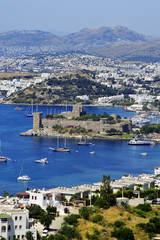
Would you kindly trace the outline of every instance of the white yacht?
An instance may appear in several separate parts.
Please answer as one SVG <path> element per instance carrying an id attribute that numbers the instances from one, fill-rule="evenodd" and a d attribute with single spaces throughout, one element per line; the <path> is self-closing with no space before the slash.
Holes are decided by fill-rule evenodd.
<path id="1" fill-rule="evenodd" d="M 29 178 L 28 175 L 24 175 L 22 174 L 23 172 L 23 165 L 22 163 L 22 167 L 20 171 L 19 176 L 17 179 L 19 181 L 27 181 L 31 180 L 30 176 Z"/>
<path id="2" fill-rule="evenodd" d="M 147 141 L 141 140 L 133 139 L 129 141 L 128 144 L 131 145 L 154 145 L 154 142 L 152 141 Z"/>
<path id="3" fill-rule="evenodd" d="M 39 160 L 35 160 L 35 163 L 47 164 L 48 163 L 47 158 L 43 158 Z"/>
<path id="4" fill-rule="evenodd" d="M 21 176 L 20 176 L 16 179 L 19 181 L 27 181 L 31 180 L 30 177 L 26 176 L 28 175 L 23 175 Z"/>

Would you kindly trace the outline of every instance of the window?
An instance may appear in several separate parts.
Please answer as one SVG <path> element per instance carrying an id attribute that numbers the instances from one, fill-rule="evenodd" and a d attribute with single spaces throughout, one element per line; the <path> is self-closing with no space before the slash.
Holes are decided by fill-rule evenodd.
<path id="1" fill-rule="evenodd" d="M 22 220 L 22 216 L 21 217 L 20 215 L 19 220 Z"/>
<path id="2" fill-rule="evenodd" d="M 15 225 L 15 229 L 17 229 L 17 225 Z"/>
<path id="3" fill-rule="evenodd" d="M 24 235 L 22 235 L 22 239 L 24 239 Z"/>
<path id="4" fill-rule="evenodd" d="M 11 225 L 8 225 L 8 231 L 11 231 Z"/>
<path id="5" fill-rule="evenodd" d="M 19 217 L 15 216 L 15 220 L 19 219 L 17 218 Z"/>
<path id="6" fill-rule="evenodd" d="M 32 199 L 34 199 L 34 196 L 32 196 Z"/>
<path id="7" fill-rule="evenodd" d="M 35 200 L 37 200 L 37 196 L 35 196 Z"/>
<path id="8" fill-rule="evenodd" d="M 2 229 L 1 227 L 2 232 L 6 232 L 6 226 L 2 226 Z"/>
<path id="9" fill-rule="evenodd" d="M 19 229 L 22 229 L 22 225 L 21 226 L 20 224 Z"/>
<path id="10" fill-rule="evenodd" d="M 45 195 L 44 197 L 44 201 L 46 199 Z"/>
<path id="11" fill-rule="evenodd" d="M 20 235 L 17 235 L 17 238 L 20 239 Z"/>
<path id="12" fill-rule="evenodd" d="M 13 239 L 16 239 L 16 235 L 13 235 Z"/>
<path id="13" fill-rule="evenodd" d="M 5 223 L 7 220 L 7 218 L 4 218 L 0 220 L 2 221 L 0 222 Z"/>

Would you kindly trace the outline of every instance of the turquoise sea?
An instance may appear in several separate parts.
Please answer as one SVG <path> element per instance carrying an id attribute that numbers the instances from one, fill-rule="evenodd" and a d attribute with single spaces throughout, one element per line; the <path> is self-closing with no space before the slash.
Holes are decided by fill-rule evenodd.
<path id="1" fill-rule="evenodd" d="M 123 175 L 129 173 L 135 175 L 142 173 L 152 173 L 155 166 L 160 165 L 160 144 L 156 144 L 155 146 L 129 146 L 126 141 L 109 141 L 93 140 L 91 146 L 78 146 L 76 139 L 71 139 L 67 140 L 67 145 L 72 149 L 71 153 L 60 153 L 52 152 L 48 147 L 56 147 L 57 139 L 45 137 L 29 137 L 21 136 L 18 134 L 32 128 L 32 118 L 27 118 L 25 115 L 26 106 L 22 106 L 24 110 L 22 111 L 15 111 L 15 106 L 11 105 L 0 105 L 0 111 L 1 115 L 0 120 L 0 147 L 1 155 L 9 157 L 11 160 L 0 164 L 0 195 L 5 190 L 13 194 L 24 191 L 28 188 L 41 188 L 45 187 L 46 189 L 58 186 L 62 186 L 69 187 L 85 183 L 90 184 L 101 180 L 103 174 L 110 174 L 112 179 L 120 178 Z M 84 109 L 90 113 L 101 113 L 106 112 L 109 114 L 115 113 L 120 115 L 123 117 L 131 117 L 137 114 L 133 112 L 125 112 L 123 108 L 101 107 L 84 107 Z M 38 110 L 43 112 L 43 115 L 50 113 L 59 113 L 65 110 L 65 107 L 55 106 L 50 107 L 46 106 L 41 106 Z M 28 175 L 31 179 L 31 181 L 25 183 L 16 181 L 23 164 L 23 174 Z M 33 162 L 46 156 L 50 164 L 43 165 Z M 149 156 L 143 157 L 139 155 L 143 152 L 147 152 Z M 60 138 L 60 145 L 64 145 L 64 140 Z M 90 151 L 95 151 L 96 155 L 89 155 Z M 73 108 L 68 107 L 68 111 Z"/>

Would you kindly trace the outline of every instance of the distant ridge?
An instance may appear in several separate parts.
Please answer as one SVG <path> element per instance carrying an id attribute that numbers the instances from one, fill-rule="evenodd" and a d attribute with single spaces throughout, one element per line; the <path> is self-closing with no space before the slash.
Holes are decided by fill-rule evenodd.
<path id="1" fill-rule="evenodd" d="M 79 51 L 99 56 L 112 58 L 115 59 L 129 60 L 152 61 L 160 61 L 160 38 L 150 37 L 137 33 L 134 31 L 130 30 L 126 27 L 121 26 L 117 26 L 113 28 L 107 27 L 102 27 L 94 29 L 85 28 L 75 33 L 69 34 L 65 36 L 57 36 L 52 33 L 43 31 L 35 30 L 12 31 L 0 33 L 0 56 L 16 56 L 24 54 L 24 55 L 45 54 L 55 54 L 61 52 Z"/>

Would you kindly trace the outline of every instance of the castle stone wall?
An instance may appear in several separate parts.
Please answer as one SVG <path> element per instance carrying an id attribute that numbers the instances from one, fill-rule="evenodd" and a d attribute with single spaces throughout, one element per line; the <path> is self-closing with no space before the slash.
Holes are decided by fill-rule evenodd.
<path id="1" fill-rule="evenodd" d="M 105 133 L 105 131 L 110 129 L 113 128 L 117 130 L 123 131 L 126 132 L 128 131 L 128 124 L 123 124 L 119 123 L 115 124 L 105 124 L 101 121 L 89 121 L 91 120 L 85 121 L 68 120 L 64 119 L 42 119 L 43 128 L 44 127 L 52 128 L 55 125 L 59 125 L 63 127 L 64 128 L 68 126 L 73 126 L 80 127 L 84 128 L 88 130 L 90 129 L 94 131 L 94 132 L 101 133 Z"/>

